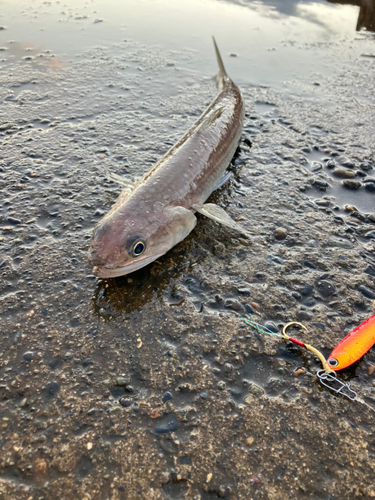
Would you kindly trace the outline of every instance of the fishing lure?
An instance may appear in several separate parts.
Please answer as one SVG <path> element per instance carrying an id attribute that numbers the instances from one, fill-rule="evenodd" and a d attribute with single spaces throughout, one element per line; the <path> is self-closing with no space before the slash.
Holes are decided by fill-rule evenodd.
<path id="1" fill-rule="evenodd" d="M 327 362 L 330 368 L 335 371 L 343 369 L 351 365 L 363 356 L 375 343 L 375 315 L 373 315 L 357 327 L 342 340 L 334 349 L 328 358 Z"/>
<path id="2" fill-rule="evenodd" d="M 366 406 L 374 412 L 375 409 L 358 396 L 356 392 L 350 388 L 350 382 L 345 383 L 337 378 L 336 371 L 346 367 L 355 362 L 367 352 L 375 344 L 375 315 L 364 322 L 355 329 L 337 345 L 327 361 L 322 353 L 312 346 L 292 337 L 289 337 L 286 333 L 287 328 L 293 325 L 299 326 L 306 330 L 306 327 L 300 323 L 294 322 L 290 322 L 283 327 L 282 333 L 277 333 L 270 330 L 266 327 L 259 325 L 249 313 L 249 318 L 240 318 L 245 322 L 261 333 L 283 338 L 309 350 L 318 356 L 322 364 L 324 369 L 318 371 L 317 376 L 322 384 L 334 392 L 342 395 L 353 401 L 356 401 Z M 344 359 L 347 364 L 344 365 Z"/>

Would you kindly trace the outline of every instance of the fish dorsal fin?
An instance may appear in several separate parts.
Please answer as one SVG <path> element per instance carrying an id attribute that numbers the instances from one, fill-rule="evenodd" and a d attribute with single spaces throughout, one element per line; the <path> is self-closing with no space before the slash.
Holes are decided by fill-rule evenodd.
<path id="1" fill-rule="evenodd" d="M 214 37 L 212 37 L 213 39 L 215 49 L 217 60 L 219 67 L 219 71 L 216 77 L 218 81 L 222 80 L 227 74 L 225 69 L 223 63 L 219 50 Z"/>
<path id="2" fill-rule="evenodd" d="M 215 204 L 208 203 L 206 204 L 196 204 L 192 205 L 192 208 L 203 215 L 221 224 L 234 230 L 239 232 L 245 236 L 249 238 L 250 234 L 245 230 L 230 217 L 222 208 Z"/>

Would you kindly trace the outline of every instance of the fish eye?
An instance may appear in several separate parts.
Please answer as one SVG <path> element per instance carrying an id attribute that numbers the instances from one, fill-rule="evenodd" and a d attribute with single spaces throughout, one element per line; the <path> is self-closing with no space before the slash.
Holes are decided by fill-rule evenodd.
<path id="1" fill-rule="evenodd" d="M 138 257 L 138 256 L 142 255 L 145 250 L 146 247 L 145 242 L 141 241 L 142 240 L 137 240 L 133 245 L 132 249 L 132 253 L 134 257 Z"/>
<path id="2" fill-rule="evenodd" d="M 333 358 L 332 358 L 328 360 L 328 364 L 332 367 L 337 367 L 339 363 L 337 359 Z"/>

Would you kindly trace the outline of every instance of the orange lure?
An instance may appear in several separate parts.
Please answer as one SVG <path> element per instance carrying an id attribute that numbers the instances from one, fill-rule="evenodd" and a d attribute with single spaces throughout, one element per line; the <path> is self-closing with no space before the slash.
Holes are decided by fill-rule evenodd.
<path id="1" fill-rule="evenodd" d="M 351 365 L 363 356 L 375 343 L 375 315 L 373 315 L 356 328 L 350 333 L 334 348 L 327 361 L 330 368 L 335 371 L 343 369 Z"/>

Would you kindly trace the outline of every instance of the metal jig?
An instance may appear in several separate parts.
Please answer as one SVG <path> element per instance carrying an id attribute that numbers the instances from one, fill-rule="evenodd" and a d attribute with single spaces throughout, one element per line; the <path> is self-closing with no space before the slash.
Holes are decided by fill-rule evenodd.
<path id="1" fill-rule="evenodd" d="M 307 329 L 303 324 L 296 322 L 289 322 L 284 326 L 281 334 L 272 331 L 267 328 L 262 326 L 256 322 L 252 315 L 249 314 L 250 319 L 244 318 L 240 318 L 245 322 L 261 333 L 281 337 L 309 350 L 315 354 L 320 360 L 324 369 L 322 369 L 317 372 L 317 376 L 321 384 L 328 388 L 337 394 L 340 394 L 352 401 L 356 401 L 366 406 L 370 409 L 375 412 L 375 409 L 363 400 L 359 398 L 356 392 L 350 388 L 350 382 L 346 383 L 337 378 L 336 372 L 331 369 L 322 353 L 312 346 L 292 337 L 289 337 L 286 332 L 288 328 L 295 325 L 300 327 L 307 331 Z"/>

